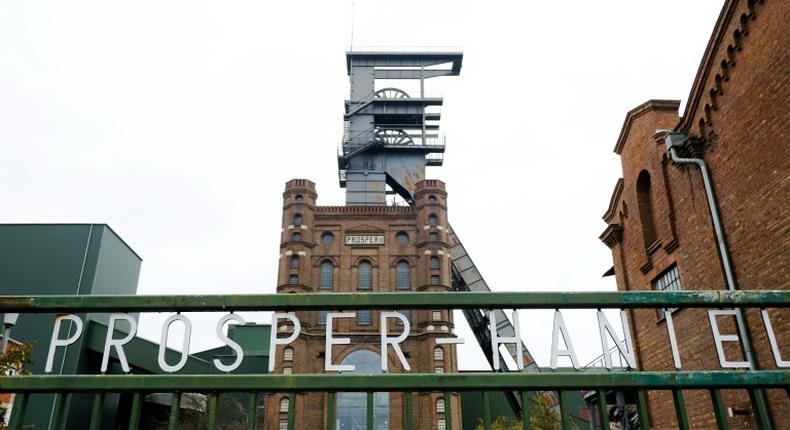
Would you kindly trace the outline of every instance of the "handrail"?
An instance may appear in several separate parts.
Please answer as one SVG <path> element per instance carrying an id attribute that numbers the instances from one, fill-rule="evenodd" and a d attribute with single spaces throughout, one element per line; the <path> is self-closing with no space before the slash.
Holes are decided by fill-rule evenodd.
<path id="1" fill-rule="evenodd" d="M 350 117 L 366 107 L 368 105 L 375 99 L 376 92 L 374 91 L 357 100 L 348 101 L 351 103 L 360 104 L 357 108 L 345 114 L 346 117 Z"/>
<path id="2" fill-rule="evenodd" d="M 605 368 L 605 361 L 604 357 L 608 354 L 601 354 L 584 366 L 583 365 L 583 369 L 588 369 Z M 608 353 L 609 357 L 611 354 L 616 352 L 621 368 L 625 368 L 627 366 L 623 366 L 623 356 L 620 350 L 626 348 L 626 343 L 624 340 L 609 349 Z"/>

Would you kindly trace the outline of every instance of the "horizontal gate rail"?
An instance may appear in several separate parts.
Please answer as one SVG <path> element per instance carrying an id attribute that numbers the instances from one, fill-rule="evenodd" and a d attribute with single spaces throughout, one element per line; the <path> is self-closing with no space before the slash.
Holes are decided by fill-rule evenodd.
<path id="1" fill-rule="evenodd" d="M 646 390 L 663 390 L 672 393 L 679 428 L 690 428 L 682 390 L 705 390 L 709 391 L 717 426 L 721 429 L 729 428 L 720 389 L 739 389 L 748 392 L 758 429 L 771 429 L 771 418 L 761 390 L 776 388 L 787 390 L 790 385 L 790 370 L 717 370 L 713 371 L 627 372 L 491 373 L 487 372 L 427 374 L 406 373 L 369 375 L 339 374 L 224 374 L 28 375 L 0 376 L 0 393 L 16 393 L 10 425 L 12 429 L 22 428 L 29 397 L 42 393 L 57 393 L 52 416 L 55 430 L 62 426 L 68 397 L 75 393 L 95 393 L 91 417 L 91 429 L 101 426 L 101 406 L 107 393 L 131 393 L 132 399 L 128 428 L 137 430 L 141 425 L 141 407 L 145 393 L 173 393 L 168 423 L 172 430 L 179 427 L 180 393 L 205 393 L 207 400 L 208 430 L 218 428 L 218 393 L 250 392 L 245 428 L 254 429 L 258 424 L 258 393 L 290 393 L 287 420 L 277 417 L 279 428 L 296 429 L 295 392 L 327 392 L 327 429 L 334 430 L 336 392 L 367 392 L 367 428 L 373 428 L 373 392 L 403 392 L 405 401 L 404 428 L 411 429 L 414 424 L 412 393 L 444 392 L 444 399 L 451 399 L 454 391 L 481 391 L 484 401 L 483 426 L 491 429 L 490 391 L 518 391 L 523 403 L 536 392 L 557 392 L 562 428 L 571 426 L 568 393 L 574 390 L 590 390 L 598 393 L 599 427 L 608 430 L 606 391 L 627 389 L 636 395 L 640 429 L 650 429 Z M 246 295 L 224 295 L 0 296 L 0 312 L 39 313 L 168 312 L 294 311 L 377 309 L 604 309 L 709 308 L 790 308 L 790 291 L 739 291 L 707 290 L 703 291 L 575 292 L 514 292 L 326 293 Z M 445 402 L 445 417 L 451 417 L 452 401 Z M 530 419 L 522 421 L 524 429 L 531 428 Z M 452 418 L 445 422 L 446 428 L 452 430 Z"/>
<path id="2" fill-rule="evenodd" d="M 137 391 L 155 392 L 160 391 L 209 391 L 228 392 L 253 391 L 298 392 L 321 391 L 404 391 L 555 390 L 579 390 L 593 387 L 602 388 L 675 389 L 786 387 L 790 384 L 790 371 L 763 371 L 625 372 L 590 373 L 485 373 L 439 374 L 389 374 L 367 375 L 331 374 L 277 375 L 273 374 L 187 375 L 113 375 L 41 376 L 33 375 L 0 377 L 0 391 L 27 392 L 114 392 Z"/>
<path id="3" fill-rule="evenodd" d="M 416 309 L 459 309 L 512 308 L 547 309 L 642 308 L 681 308 L 762 307 L 779 308 L 790 307 L 790 291 L 771 290 L 757 291 L 735 291 L 713 290 L 709 291 L 637 292 L 471 292 L 372 293 L 325 293 L 242 295 L 157 295 L 29 296 L 0 296 L 0 312 L 46 313 L 101 312 L 122 312 L 255 311 L 379 309 L 407 308 Z"/>

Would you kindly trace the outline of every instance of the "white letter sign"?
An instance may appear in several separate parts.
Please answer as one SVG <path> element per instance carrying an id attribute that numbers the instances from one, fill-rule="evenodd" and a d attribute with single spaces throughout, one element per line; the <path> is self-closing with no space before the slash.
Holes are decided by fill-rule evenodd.
<path id="1" fill-rule="evenodd" d="M 575 369 L 580 369 L 577 357 L 561 313 L 559 310 L 555 310 L 553 323 L 552 342 L 550 362 L 550 366 L 552 369 L 556 369 L 559 356 L 569 356 L 572 364 Z M 567 349 L 559 350 L 559 336 L 561 335 L 566 346 Z"/>
<path id="2" fill-rule="evenodd" d="M 664 309 L 664 315 L 667 327 L 668 335 L 670 341 L 670 345 L 673 358 L 674 365 L 677 370 L 681 369 L 681 363 L 674 325 L 673 321 L 672 312 L 668 309 Z"/>
<path id="3" fill-rule="evenodd" d="M 297 338 L 300 333 L 301 329 L 300 321 L 296 317 L 294 313 L 273 313 L 271 321 L 270 349 L 269 370 L 270 373 L 274 371 L 274 366 L 276 358 L 277 345 L 287 345 L 293 342 Z M 294 327 L 293 332 L 288 338 L 277 338 L 278 326 L 278 321 L 281 319 L 287 319 L 292 322 Z"/>
<path id="4" fill-rule="evenodd" d="M 83 329 L 83 324 L 80 318 L 72 314 L 65 315 L 58 315 L 55 319 L 52 335 L 45 368 L 45 372 L 48 373 L 52 372 L 54 358 L 55 352 L 57 347 L 62 346 L 64 347 L 72 344 L 77 341 L 81 334 Z M 61 324 L 63 320 L 71 320 L 76 326 L 76 332 L 72 336 L 65 339 L 59 339 L 58 337 L 60 330 Z"/>
<path id="5" fill-rule="evenodd" d="M 343 338 L 333 338 L 332 333 L 333 319 L 338 318 L 354 318 L 357 314 L 354 312 L 345 313 L 335 312 L 328 312 L 326 320 L 325 349 L 325 371 L 336 371 L 340 372 L 345 371 L 355 371 L 355 365 L 336 365 L 332 364 L 332 345 L 346 345 L 351 343 L 351 339 L 347 337 Z"/>
<path id="6" fill-rule="evenodd" d="M 781 356 L 777 341 L 775 335 L 767 310 L 763 309 L 761 313 L 764 324 L 769 341 L 777 366 L 778 367 L 783 368 L 790 367 L 790 360 L 783 360 Z"/>
<path id="7" fill-rule="evenodd" d="M 709 310 L 708 312 L 715 343 L 720 364 L 722 368 L 746 368 L 750 367 L 748 361 L 728 361 L 725 356 L 723 345 L 724 342 L 739 342 L 739 339 L 737 335 L 722 335 L 719 331 L 716 318 L 717 316 L 730 315 L 738 319 L 737 310 Z"/>
<path id="8" fill-rule="evenodd" d="M 183 368 L 187 362 L 189 354 L 189 348 L 191 337 L 191 321 L 185 315 L 179 314 L 175 314 L 170 317 L 163 323 L 158 354 L 158 362 L 159 366 L 164 372 L 171 373 L 177 372 Z M 181 321 L 184 325 L 184 333 L 182 343 L 181 357 L 179 361 L 176 365 L 170 365 L 166 362 L 165 357 L 167 349 L 167 342 L 171 325 L 177 321 Z"/>
<path id="9" fill-rule="evenodd" d="M 133 317 L 128 314 L 122 313 L 114 313 L 110 315 L 108 324 L 104 350 L 100 371 L 103 373 L 107 371 L 108 367 L 111 348 L 115 347 L 122 368 L 125 373 L 129 373 L 130 369 L 123 347 L 134 338 L 137 331 L 137 322 Z M 115 330 L 115 325 L 118 320 L 123 320 L 127 321 L 130 327 L 127 335 L 121 339 L 113 339 L 113 334 Z"/>
<path id="10" fill-rule="evenodd" d="M 410 366 L 403 353 L 399 345 L 402 342 L 408 337 L 410 330 L 410 325 L 408 320 L 405 316 L 398 312 L 381 312 L 380 320 L 381 334 L 381 369 L 386 373 L 388 370 L 387 349 L 387 345 L 391 345 L 405 370 L 410 371 Z M 397 318 L 402 322 L 403 330 L 399 336 L 392 338 L 387 336 L 387 318 Z"/>
<path id="11" fill-rule="evenodd" d="M 636 362 L 626 321 L 627 321 L 625 312 L 621 310 L 621 321 L 623 325 L 625 341 L 621 342 L 617 336 L 613 328 L 602 311 L 598 309 L 597 316 L 600 336 L 603 352 L 603 356 L 606 368 L 612 370 L 611 352 L 608 346 L 607 332 L 614 342 L 616 348 L 621 356 L 625 358 L 629 368 L 636 369 Z M 621 345 L 625 342 L 625 346 Z"/>
<path id="12" fill-rule="evenodd" d="M 236 358 L 232 364 L 228 365 L 223 364 L 220 359 L 214 359 L 213 363 L 218 370 L 225 372 L 231 372 L 241 365 L 244 355 L 242 347 L 223 333 L 223 327 L 227 321 L 235 321 L 237 324 L 244 325 L 246 321 L 240 316 L 232 313 L 224 316 L 219 320 L 216 327 L 216 331 L 218 338 L 231 348 L 236 353 Z"/>
<path id="13" fill-rule="evenodd" d="M 518 370 L 523 370 L 524 366 L 522 344 L 520 334 L 520 328 L 518 318 L 518 312 L 514 309 L 512 314 L 514 331 L 514 336 L 510 337 L 499 337 L 497 330 L 496 311 L 492 310 L 489 310 L 489 317 L 491 332 L 491 344 L 494 368 L 494 370 L 500 370 L 500 364 L 499 345 L 503 344 L 512 343 L 516 343 L 517 357 L 516 362 Z"/>

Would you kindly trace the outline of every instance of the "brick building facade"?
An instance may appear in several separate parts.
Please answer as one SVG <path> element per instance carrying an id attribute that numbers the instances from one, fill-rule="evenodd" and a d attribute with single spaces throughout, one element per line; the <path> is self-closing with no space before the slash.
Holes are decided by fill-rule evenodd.
<path id="1" fill-rule="evenodd" d="M 668 130 L 688 136 L 679 150 L 680 156 L 703 159 L 709 171 L 737 289 L 790 289 L 787 260 L 790 243 L 790 151 L 787 140 L 790 127 L 790 1 L 726 0 L 705 52 L 683 115 L 678 116 L 679 101 L 651 100 L 629 111 L 614 150 L 621 158 L 623 175 L 616 185 L 604 218 L 608 225 L 600 239 L 612 250 L 617 289 L 629 291 L 658 289 L 725 290 L 728 284 L 700 169 L 694 165 L 674 163 L 665 143 Z M 672 312 L 683 370 L 721 369 L 707 310 L 683 309 Z M 640 370 L 674 370 L 665 317 L 654 310 L 633 310 L 629 317 Z M 774 369 L 778 366 L 759 310 L 749 309 L 745 316 L 757 369 Z M 685 398 L 691 428 L 716 428 L 716 423 L 708 391 L 686 391 Z M 755 428 L 756 422 L 746 391 L 724 390 L 724 406 L 731 409 L 730 428 Z M 677 428 L 672 392 L 650 392 L 648 398 L 652 428 Z M 790 403 L 786 390 L 770 390 L 765 393 L 774 428 L 790 428 Z M 782 359 L 790 360 L 790 311 L 768 309 Z M 746 360 L 738 343 L 726 342 L 725 349 L 727 360 Z M 719 331 L 724 334 L 737 334 L 734 317 L 718 317 Z"/>
<path id="2" fill-rule="evenodd" d="M 416 184 L 414 206 L 318 206 L 314 182 L 303 179 L 295 179 L 287 182 L 284 194 L 278 282 L 277 292 L 282 294 L 314 292 L 319 293 L 346 292 L 449 291 L 451 287 L 450 263 L 448 256 L 446 191 L 443 182 L 436 180 L 424 180 Z M 453 336 L 454 325 L 451 311 L 400 310 L 410 323 L 411 335 L 400 344 L 413 373 L 457 372 L 456 348 L 451 345 L 436 345 L 436 338 Z M 326 312 L 296 312 L 301 324 L 301 333 L 291 345 L 277 348 L 274 373 L 325 373 L 325 352 Z M 333 337 L 351 337 L 351 345 L 334 345 L 332 363 L 340 364 L 352 357 L 363 360 L 356 367 L 379 368 L 380 340 L 379 311 L 357 310 L 355 318 L 337 318 L 333 324 Z M 296 429 L 324 429 L 326 424 L 327 393 L 297 394 L 295 405 L 289 404 L 287 394 L 274 395 L 267 403 L 265 428 L 275 430 L 286 424 L 289 408 L 295 408 Z M 442 429 L 446 425 L 442 393 L 414 393 L 412 405 L 415 429 Z M 377 394 L 376 407 L 382 417 L 376 419 L 376 428 L 402 429 L 405 406 L 403 393 Z M 335 415 L 338 430 L 350 429 L 349 410 L 359 398 L 337 395 Z M 460 428 L 460 398 L 455 393 L 452 397 L 453 428 Z M 387 356 L 390 372 L 399 373 L 405 370 L 390 348 Z M 399 320 L 389 319 L 387 331 L 392 337 L 402 332 L 403 328 Z M 287 323 L 277 327 L 283 338 L 290 329 Z M 379 405 L 388 401 L 388 412 Z"/>

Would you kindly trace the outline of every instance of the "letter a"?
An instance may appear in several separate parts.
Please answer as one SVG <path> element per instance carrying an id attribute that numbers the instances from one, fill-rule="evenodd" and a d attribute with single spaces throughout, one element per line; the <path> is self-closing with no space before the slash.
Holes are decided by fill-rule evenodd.
<path id="1" fill-rule="evenodd" d="M 567 356 L 569 357 L 574 368 L 579 369 L 580 368 L 577 357 L 566 327 L 561 313 L 559 310 L 555 310 L 554 316 L 550 365 L 551 369 L 556 369 L 559 356 Z M 561 335 L 566 346 L 567 349 L 559 350 L 559 336 Z"/>

